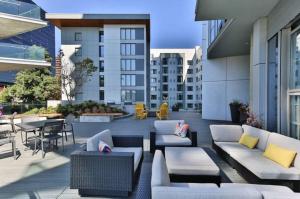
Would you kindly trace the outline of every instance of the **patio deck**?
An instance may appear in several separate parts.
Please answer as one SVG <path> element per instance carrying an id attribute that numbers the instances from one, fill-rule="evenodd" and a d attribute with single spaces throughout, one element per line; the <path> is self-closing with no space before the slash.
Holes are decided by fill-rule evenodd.
<path id="1" fill-rule="evenodd" d="M 149 131 L 155 118 L 149 118 L 145 120 L 136 120 L 132 117 L 124 119 L 116 120 L 110 123 L 78 123 L 74 125 L 76 140 L 75 146 L 69 138 L 64 153 L 60 146 L 58 150 L 47 152 L 43 160 L 40 152 L 32 157 L 32 150 L 25 150 L 26 147 L 21 144 L 21 139 L 19 133 L 16 138 L 18 149 L 22 155 L 16 160 L 11 157 L 4 157 L 3 150 L 11 150 L 9 145 L 2 146 L 0 149 L 0 198 L 80 198 L 76 190 L 69 189 L 69 168 L 70 162 L 69 155 L 75 150 L 80 148 L 87 138 L 105 129 L 110 129 L 114 135 L 143 135 L 144 139 L 145 157 L 139 183 L 130 198 L 149 198 L 150 188 L 151 167 L 152 157 L 149 152 Z M 222 169 L 222 179 L 225 183 L 229 181 L 236 182 L 244 182 L 244 179 L 239 176 L 236 171 L 223 161 L 210 149 L 211 137 L 209 129 L 209 124 L 224 123 L 215 121 L 202 120 L 200 113 L 188 112 L 176 112 L 170 114 L 170 119 L 184 119 L 194 129 L 198 131 L 198 145 L 204 148 L 216 163 Z"/>

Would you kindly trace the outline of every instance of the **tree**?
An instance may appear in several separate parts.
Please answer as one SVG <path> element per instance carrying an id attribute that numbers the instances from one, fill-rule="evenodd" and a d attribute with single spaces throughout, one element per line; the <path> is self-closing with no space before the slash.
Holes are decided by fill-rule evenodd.
<path id="1" fill-rule="evenodd" d="M 59 82 L 57 78 L 51 75 L 49 68 L 44 68 L 40 69 L 36 68 L 35 69 L 23 70 L 17 73 L 16 80 L 15 84 L 6 88 L 1 98 L 7 100 L 12 99 L 12 101 L 22 101 L 27 103 L 38 102 L 43 102 L 50 99 L 60 99 L 60 90 L 61 90 Z"/>
<path id="2" fill-rule="evenodd" d="M 73 65 L 69 63 L 62 63 L 61 82 L 62 87 L 62 91 L 65 95 L 69 104 L 71 104 L 74 99 L 75 95 L 81 90 L 83 84 L 90 80 L 90 78 L 92 75 L 97 69 L 93 62 L 94 61 L 89 58 L 85 58 L 85 59 L 81 61 L 76 63 Z M 60 57 L 64 56 L 63 52 L 60 49 Z"/>

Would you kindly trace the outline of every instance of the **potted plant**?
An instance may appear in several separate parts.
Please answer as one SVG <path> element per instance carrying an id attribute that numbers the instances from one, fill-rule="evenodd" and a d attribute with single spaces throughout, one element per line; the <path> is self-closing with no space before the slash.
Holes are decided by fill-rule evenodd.
<path id="1" fill-rule="evenodd" d="M 239 117 L 240 123 L 241 124 L 245 124 L 247 121 L 248 116 L 249 118 L 249 105 L 244 103 L 241 103 L 239 110 L 240 114 L 240 119 Z"/>
<path id="2" fill-rule="evenodd" d="M 255 113 L 249 112 L 249 115 L 246 122 L 247 125 L 257 128 L 262 129 L 263 125 L 262 126 L 262 121 L 260 121 L 258 117 L 255 116 L 257 115 L 253 114 Z"/>
<path id="3" fill-rule="evenodd" d="M 178 112 L 179 111 L 179 107 L 178 103 L 175 103 L 172 107 L 172 111 L 174 112 Z"/>
<path id="4" fill-rule="evenodd" d="M 237 123 L 241 122 L 240 121 L 240 112 L 241 102 L 237 100 L 233 100 L 229 105 L 230 107 L 232 122 Z"/>

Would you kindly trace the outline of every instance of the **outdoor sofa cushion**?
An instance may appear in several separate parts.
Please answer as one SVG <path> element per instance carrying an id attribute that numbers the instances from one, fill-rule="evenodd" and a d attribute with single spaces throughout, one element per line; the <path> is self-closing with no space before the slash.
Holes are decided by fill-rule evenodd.
<path id="1" fill-rule="evenodd" d="M 191 140 L 187 137 L 183 138 L 173 134 L 174 135 L 156 135 L 156 137 L 155 144 L 161 146 L 190 146 L 192 144 Z"/>
<path id="2" fill-rule="evenodd" d="M 256 190 L 252 188 L 245 188 L 237 190 L 238 189 L 226 188 L 219 188 L 215 185 L 205 186 L 206 185 L 201 183 L 199 186 L 186 188 L 187 187 L 173 187 L 175 186 L 169 187 L 171 186 L 165 187 L 161 186 L 157 187 L 152 187 L 152 199 L 179 199 L 183 198 L 190 199 L 188 198 L 199 199 L 242 199 L 240 198 L 247 199 L 262 199 L 262 197 L 261 193 Z"/>
<path id="3" fill-rule="evenodd" d="M 251 149 L 253 149 L 257 144 L 259 140 L 259 138 L 257 137 L 252 136 L 246 133 L 243 133 L 243 134 L 240 139 L 239 141 L 239 145 L 240 144 L 244 145 Z"/>
<path id="4" fill-rule="evenodd" d="M 166 164 L 167 162 L 168 172 L 169 174 L 190 175 L 204 175 L 219 176 L 220 172 L 219 168 L 201 147 L 166 147 L 165 150 Z"/>
<path id="5" fill-rule="evenodd" d="M 294 161 L 293 166 L 300 170 L 300 141 L 293 138 L 288 137 L 277 133 L 271 133 L 268 140 L 268 144 L 270 144 L 271 143 L 276 145 L 287 149 L 296 151 L 297 153 Z"/>
<path id="6" fill-rule="evenodd" d="M 210 125 L 210 128 L 213 139 L 216 142 L 238 142 L 243 132 L 242 127 L 239 125 Z"/>
<path id="7" fill-rule="evenodd" d="M 250 149 L 238 143 L 216 142 L 215 144 L 221 148 L 227 153 L 234 159 L 257 176 L 262 179 L 271 179 L 294 180 L 300 180 L 300 170 L 294 167 L 289 168 L 285 168 L 271 160 L 268 159 L 263 156 L 263 152 L 258 149 Z"/>
<path id="8" fill-rule="evenodd" d="M 289 168 L 291 165 L 295 157 L 296 153 L 295 151 L 289 150 L 276 145 L 270 143 L 263 154 L 265 157 L 276 162 L 284 167 Z"/>
<path id="9" fill-rule="evenodd" d="M 237 189 L 250 188 L 250 187 L 255 189 L 260 192 L 265 191 L 277 192 L 284 193 L 294 193 L 291 189 L 285 186 L 273 185 L 254 184 L 240 183 L 222 183 L 221 186 L 221 188 L 233 188 Z"/>
<path id="10" fill-rule="evenodd" d="M 299 199 L 300 197 L 300 193 L 286 193 L 267 191 L 263 191 L 261 192 L 262 194 L 264 199 Z"/>
<path id="11" fill-rule="evenodd" d="M 134 171 L 136 171 L 140 162 L 143 152 L 143 149 L 140 147 L 114 147 L 112 150 L 112 152 L 133 152 L 134 154 Z"/>
<path id="12" fill-rule="evenodd" d="M 270 132 L 265 130 L 256 128 L 248 125 L 242 125 L 243 132 L 255 137 L 258 137 L 259 139 L 258 144 L 257 142 L 256 148 L 260 149 L 260 150 L 264 151 L 267 145 L 268 138 L 270 134 Z"/>
<path id="13" fill-rule="evenodd" d="M 151 187 L 156 186 L 170 186 L 170 180 L 167 167 L 164 156 L 160 150 L 156 150 L 155 153 L 153 160 L 152 167 L 151 186 Z"/>
<path id="14" fill-rule="evenodd" d="M 92 137 L 87 139 L 87 151 L 98 151 L 98 148 L 100 140 L 104 142 L 109 145 L 111 149 L 114 147 L 112 139 L 112 137 L 111 133 L 109 129 L 107 129 L 103 131 L 99 133 L 98 133 Z"/>
<path id="15" fill-rule="evenodd" d="M 160 121 L 162 120 L 158 120 L 154 121 L 154 127 L 156 131 L 156 134 L 170 134 L 174 135 L 175 129 L 176 129 L 176 125 L 179 123 L 184 123 L 184 120 L 166 120 Z"/>

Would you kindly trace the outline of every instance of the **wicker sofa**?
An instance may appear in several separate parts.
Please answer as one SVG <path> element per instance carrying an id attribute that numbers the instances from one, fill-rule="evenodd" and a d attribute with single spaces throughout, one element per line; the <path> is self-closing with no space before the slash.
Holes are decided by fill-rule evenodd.
<path id="1" fill-rule="evenodd" d="M 183 138 L 179 137 L 174 134 L 177 122 L 184 123 L 184 120 L 165 120 L 163 121 L 157 120 L 155 121 L 154 122 L 154 126 L 150 132 L 150 152 L 153 153 L 158 149 L 163 151 L 164 153 L 164 148 L 167 147 L 196 147 L 197 145 L 197 132 L 190 129 L 189 129 L 187 133 L 187 137 Z"/>
<path id="2" fill-rule="evenodd" d="M 71 154 L 71 164 L 70 187 L 72 189 L 78 189 L 80 196 L 127 196 L 132 192 L 139 175 L 143 158 L 143 136 L 111 136 L 110 131 L 106 130 L 88 139 L 87 142 L 87 150 L 76 151 Z M 98 148 L 99 139 L 107 143 L 112 142 L 113 145 L 112 152 L 108 153 L 97 152 Z M 106 134 L 106 138 L 101 138 L 102 134 Z M 107 139 L 107 135 L 112 137 Z"/>
<path id="3" fill-rule="evenodd" d="M 203 198 L 208 199 L 271 199 L 296 199 L 300 198 L 300 193 L 296 193 L 287 187 L 282 186 L 270 185 L 244 184 L 226 183 L 222 183 L 219 188 L 216 184 L 210 183 L 175 183 L 171 182 L 169 177 L 168 172 L 167 166 L 163 155 L 161 151 L 157 150 L 155 153 L 152 166 L 151 189 L 152 199 L 164 199 L 195 198 L 199 199 Z"/>
<path id="4" fill-rule="evenodd" d="M 213 140 L 212 146 L 219 155 L 224 159 L 233 167 L 242 174 L 247 181 L 252 183 L 267 184 L 273 184 L 286 185 L 292 188 L 296 191 L 300 191 L 300 141 L 277 133 L 272 133 L 265 130 L 259 129 L 246 125 L 241 126 L 237 125 L 211 125 L 210 128 Z M 273 161 L 266 158 L 262 155 L 269 143 L 271 143 L 291 150 L 298 151 L 292 167 L 288 168 L 283 167 Z M 250 149 L 238 143 L 239 140 L 243 132 L 259 138 L 259 142 L 254 149 Z"/>

